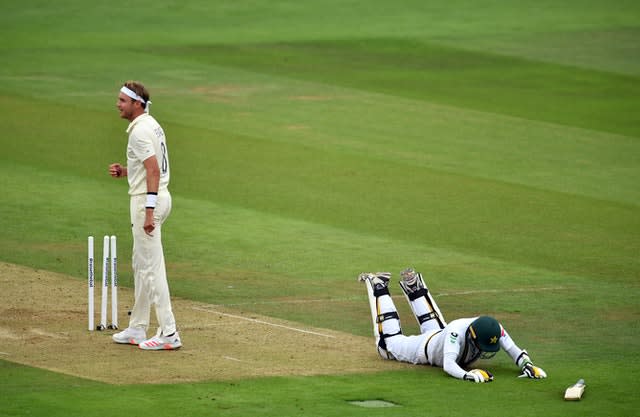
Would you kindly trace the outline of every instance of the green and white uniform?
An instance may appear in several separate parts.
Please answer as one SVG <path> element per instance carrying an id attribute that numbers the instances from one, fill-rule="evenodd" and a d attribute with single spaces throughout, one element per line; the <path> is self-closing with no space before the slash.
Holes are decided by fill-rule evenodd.
<path id="1" fill-rule="evenodd" d="M 441 314 L 432 297 L 423 295 L 412 300 L 407 298 L 412 310 L 419 322 L 421 334 L 408 336 L 402 333 L 398 312 L 386 286 L 376 290 L 371 281 L 365 280 L 367 286 L 378 353 L 382 358 L 415 364 L 426 364 L 441 367 L 450 375 L 459 379 L 464 379 L 468 367 L 481 357 L 482 353 L 469 337 L 469 327 L 478 317 L 456 319 L 447 324 Z M 519 362 L 527 353 L 517 346 L 504 328 L 500 325 L 500 335 L 495 341 L 513 360 L 519 366 Z"/>

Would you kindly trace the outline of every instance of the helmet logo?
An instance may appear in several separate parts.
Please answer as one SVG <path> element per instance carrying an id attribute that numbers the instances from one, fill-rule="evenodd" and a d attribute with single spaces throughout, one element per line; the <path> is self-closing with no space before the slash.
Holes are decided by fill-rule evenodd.
<path id="1" fill-rule="evenodd" d="M 471 326 L 470 324 L 469 329 L 471 333 L 472 338 L 475 340 L 477 337 L 472 325 Z"/>
<path id="2" fill-rule="evenodd" d="M 490 344 L 496 344 L 498 339 L 498 337 L 496 336 L 494 336 L 490 338 Z"/>

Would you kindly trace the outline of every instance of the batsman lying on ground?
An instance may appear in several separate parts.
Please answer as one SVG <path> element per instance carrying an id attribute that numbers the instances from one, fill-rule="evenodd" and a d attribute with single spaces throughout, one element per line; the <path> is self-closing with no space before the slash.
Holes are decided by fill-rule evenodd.
<path id="1" fill-rule="evenodd" d="M 365 283 L 369 299 L 377 350 L 382 358 L 417 364 L 427 364 L 444 368 L 445 372 L 456 378 L 480 383 L 493 381 L 493 374 L 482 369 L 467 369 L 478 359 L 487 359 L 492 357 L 502 348 L 514 361 L 521 371 L 520 377 L 536 379 L 546 378 L 545 370 L 533 365 L 527 352 L 518 347 L 503 327 L 496 319 L 486 316 L 458 319 L 447 324 L 442 314 L 427 288 L 421 274 L 409 268 L 401 272 L 400 285 L 420 327 L 421 335 L 406 336 L 402 334 L 398 312 L 390 295 L 388 286 L 391 276 L 389 272 L 361 273 L 358 279 Z"/>

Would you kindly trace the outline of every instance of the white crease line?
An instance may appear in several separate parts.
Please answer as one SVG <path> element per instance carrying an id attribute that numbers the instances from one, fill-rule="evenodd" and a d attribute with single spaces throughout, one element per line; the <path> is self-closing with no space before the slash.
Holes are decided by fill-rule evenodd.
<path id="1" fill-rule="evenodd" d="M 10 354 L 6 352 L 0 352 L 0 355 L 10 356 Z"/>
<path id="2" fill-rule="evenodd" d="M 198 307 L 191 307 L 195 310 L 202 311 L 214 314 L 218 314 L 229 317 L 248 321 L 275 327 L 278 327 L 302 333 L 311 334 L 328 338 L 335 338 L 335 336 L 329 335 L 301 329 L 291 327 L 264 321 L 226 313 L 216 311 Z"/>
<path id="3" fill-rule="evenodd" d="M 184 330 L 201 330 L 207 328 L 211 328 L 216 327 L 223 326 L 226 324 L 220 323 L 209 323 L 207 324 L 182 324 L 181 323 L 180 328 Z"/>
<path id="4" fill-rule="evenodd" d="M 559 287 L 548 287 L 511 289 L 507 290 L 492 289 L 482 290 L 472 290 L 459 292 L 447 293 L 440 293 L 436 295 L 436 297 L 445 296 L 449 296 L 466 295 L 482 293 L 507 293 L 514 292 L 545 291 L 563 290 L 566 288 L 561 286 Z"/>
<path id="5" fill-rule="evenodd" d="M 223 356 L 223 358 L 229 360 L 238 362 L 242 362 L 242 361 L 236 358 L 235 358 L 228 356 Z"/>
<path id="6" fill-rule="evenodd" d="M 31 331 L 30 332 L 37 335 L 42 336 L 48 337 L 56 339 L 65 339 L 69 338 L 65 335 L 47 332 L 40 329 L 34 328 L 29 330 Z"/>
<path id="7" fill-rule="evenodd" d="M 358 296 L 339 298 L 300 300 L 280 300 L 256 302 L 237 303 L 219 304 L 220 306 L 227 307 L 254 305 L 283 304 L 290 304 L 313 303 L 323 302 L 327 303 L 334 302 L 361 301 L 367 295 L 363 293 L 363 296 Z M 447 292 L 435 294 L 435 297 L 441 297 L 468 295 L 486 293 L 513 293 L 524 292 L 566 290 L 566 287 L 559 286 L 557 287 L 521 288 L 511 289 L 500 289 L 474 290 L 454 292 Z M 396 295 L 391 298 L 398 299 L 404 299 L 405 297 L 400 295 Z"/>
<path id="8" fill-rule="evenodd" d="M 218 305 L 226 307 L 242 306 L 247 305 L 254 305 L 261 304 L 259 305 L 278 304 L 303 304 L 310 303 L 327 302 L 331 302 L 338 301 L 336 302 L 351 301 L 360 301 L 363 297 L 359 297 L 354 296 L 354 297 L 335 298 L 325 299 L 313 299 L 309 300 L 305 299 L 295 300 L 278 300 L 270 301 L 252 302 L 238 303 L 218 304 Z"/>

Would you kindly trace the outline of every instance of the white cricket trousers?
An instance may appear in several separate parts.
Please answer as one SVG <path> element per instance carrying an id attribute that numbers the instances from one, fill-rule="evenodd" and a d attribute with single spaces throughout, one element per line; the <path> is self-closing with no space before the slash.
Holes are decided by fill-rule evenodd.
<path id="1" fill-rule="evenodd" d="M 395 336 L 387 337 L 385 340 L 387 352 L 391 354 L 397 361 L 406 362 L 414 364 L 426 364 L 427 360 L 425 352 L 425 347 L 432 334 L 440 330 L 430 329 L 426 326 L 421 326 L 422 334 L 418 335 L 407 336 L 397 333 L 401 331 L 400 321 L 397 319 L 389 319 L 382 322 L 382 329 L 385 334 L 396 334 Z M 392 298 L 389 294 L 378 296 L 376 301 L 380 314 L 395 312 L 397 315 L 397 309 Z M 377 336 L 376 344 L 377 346 L 379 336 Z"/>
<path id="2" fill-rule="evenodd" d="M 157 203 L 154 213 L 155 228 L 150 237 L 144 230 L 146 195 L 131 196 L 130 203 L 130 213 L 132 226 L 133 244 L 132 265 L 134 276 L 134 305 L 131 312 L 129 327 L 148 329 L 150 320 L 151 305 L 155 305 L 156 316 L 159 327 L 164 335 L 170 335 L 176 331 L 175 319 L 172 311 L 161 237 L 162 225 L 171 212 L 171 194 L 167 191 L 159 191 Z"/>

